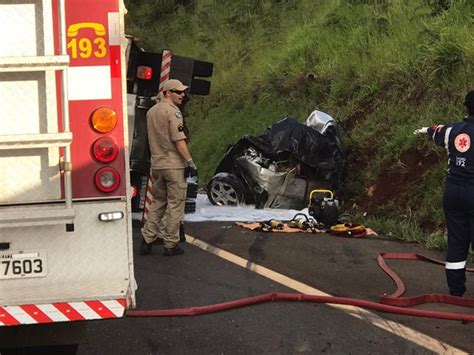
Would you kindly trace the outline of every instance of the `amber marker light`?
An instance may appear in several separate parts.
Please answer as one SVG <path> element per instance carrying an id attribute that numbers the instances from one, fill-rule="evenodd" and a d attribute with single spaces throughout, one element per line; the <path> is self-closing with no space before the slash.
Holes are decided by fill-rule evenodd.
<path id="1" fill-rule="evenodd" d="M 117 115 L 115 111 L 110 108 L 106 107 L 100 107 L 93 112 L 91 118 L 91 123 L 94 129 L 98 132 L 102 133 L 106 133 L 112 131 L 116 127 L 117 123 Z"/>

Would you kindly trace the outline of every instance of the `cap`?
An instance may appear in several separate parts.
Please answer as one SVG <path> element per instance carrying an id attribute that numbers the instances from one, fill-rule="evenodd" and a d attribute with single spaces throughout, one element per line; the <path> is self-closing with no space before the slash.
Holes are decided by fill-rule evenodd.
<path id="1" fill-rule="evenodd" d="M 162 91 L 167 91 L 174 90 L 183 91 L 189 88 L 190 87 L 186 86 L 180 81 L 176 79 L 171 79 L 167 81 L 166 81 L 163 86 Z"/>

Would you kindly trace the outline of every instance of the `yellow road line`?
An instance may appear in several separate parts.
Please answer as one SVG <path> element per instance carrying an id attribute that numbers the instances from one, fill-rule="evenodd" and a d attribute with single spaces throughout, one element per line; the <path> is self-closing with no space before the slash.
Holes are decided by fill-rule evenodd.
<path id="1" fill-rule="evenodd" d="M 403 325 L 393 321 L 385 319 L 374 313 L 359 307 L 333 304 L 328 304 L 328 306 L 344 311 L 350 315 L 368 322 L 375 326 L 400 337 L 408 340 L 433 352 L 445 354 L 469 354 L 461 350 L 422 333 Z M 186 241 L 190 244 L 253 272 L 272 280 L 301 293 L 310 295 L 329 296 L 333 296 L 322 291 L 264 267 L 226 251 L 186 234 Z"/>

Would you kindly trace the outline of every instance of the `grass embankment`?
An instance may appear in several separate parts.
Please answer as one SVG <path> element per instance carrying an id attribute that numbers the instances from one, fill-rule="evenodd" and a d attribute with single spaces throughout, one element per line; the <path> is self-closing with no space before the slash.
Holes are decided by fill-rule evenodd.
<path id="1" fill-rule="evenodd" d="M 142 46 L 150 50 L 171 49 L 177 54 L 209 61 L 215 63 L 211 96 L 193 99 L 189 108 L 191 115 L 189 122 L 192 133 L 191 149 L 200 171 L 201 183 L 207 183 L 227 147 L 244 134 L 259 134 L 269 125 L 288 115 L 302 121 L 316 108 L 326 112 L 339 120 L 347 132 L 344 138 L 347 159 L 343 198 L 346 211 L 358 216 L 366 215 L 366 222 L 398 238 L 440 248 L 444 245 L 441 200 L 446 161 L 445 152 L 426 140 L 411 133 L 417 127 L 461 119 L 463 114 L 462 100 L 466 92 L 474 86 L 473 64 L 474 60 L 474 2 L 467 0 L 429 0 L 425 1 L 379 0 L 318 1 L 312 0 L 287 1 L 283 0 L 215 0 L 148 1 L 128 0 L 127 32 L 140 37 Z"/>

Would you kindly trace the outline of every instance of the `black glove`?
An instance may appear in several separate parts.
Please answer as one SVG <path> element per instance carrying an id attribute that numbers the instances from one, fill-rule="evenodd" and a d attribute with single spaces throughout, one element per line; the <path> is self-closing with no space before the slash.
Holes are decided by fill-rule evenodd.
<path id="1" fill-rule="evenodd" d="M 197 167 L 192 159 L 186 161 L 185 176 L 187 177 L 191 177 L 193 178 L 198 176 L 198 172 Z"/>

